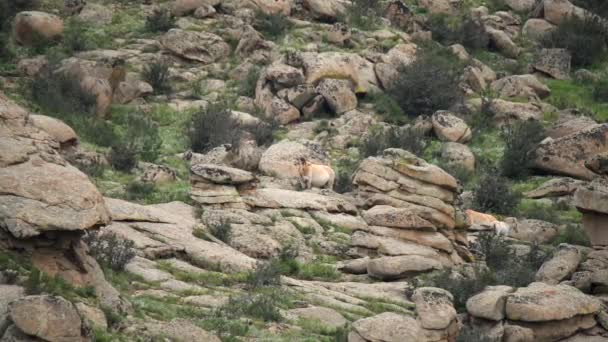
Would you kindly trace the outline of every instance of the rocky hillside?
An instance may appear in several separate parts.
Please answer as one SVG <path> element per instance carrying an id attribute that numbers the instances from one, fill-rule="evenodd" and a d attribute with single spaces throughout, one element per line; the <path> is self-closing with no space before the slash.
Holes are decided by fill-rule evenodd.
<path id="1" fill-rule="evenodd" d="M 608 5 L 598 0 L 5 0 L 0 5 L 0 341 L 200 341 L 463 342 L 608 341 Z"/>

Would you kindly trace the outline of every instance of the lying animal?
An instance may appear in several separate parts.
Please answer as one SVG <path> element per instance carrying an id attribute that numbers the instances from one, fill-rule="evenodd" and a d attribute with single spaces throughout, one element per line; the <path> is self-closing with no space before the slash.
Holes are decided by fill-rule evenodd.
<path id="1" fill-rule="evenodd" d="M 309 163 L 303 156 L 296 163 L 300 177 L 299 181 L 303 189 L 309 189 L 313 187 L 321 188 L 326 187 L 330 189 L 333 189 L 335 178 L 335 173 L 331 167 L 323 165 Z"/>

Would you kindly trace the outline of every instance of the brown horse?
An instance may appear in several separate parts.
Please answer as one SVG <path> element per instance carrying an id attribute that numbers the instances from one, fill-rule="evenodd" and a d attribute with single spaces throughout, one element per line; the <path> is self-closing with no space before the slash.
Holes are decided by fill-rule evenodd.
<path id="1" fill-rule="evenodd" d="M 313 187 L 321 188 L 326 187 L 330 189 L 333 189 L 335 178 L 335 173 L 331 167 L 324 165 L 316 164 L 312 164 L 303 157 L 301 157 L 297 163 L 296 163 L 300 177 L 300 183 L 304 189 L 309 189 Z"/>

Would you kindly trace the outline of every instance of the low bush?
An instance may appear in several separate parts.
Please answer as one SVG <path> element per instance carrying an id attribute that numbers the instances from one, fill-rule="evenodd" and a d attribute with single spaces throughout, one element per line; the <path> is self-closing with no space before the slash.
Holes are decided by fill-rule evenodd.
<path id="1" fill-rule="evenodd" d="M 162 8 L 158 8 L 153 11 L 146 19 L 145 27 L 148 32 L 156 33 L 159 32 L 165 32 L 169 30 L 175 26 L 175 19 L 171 13 L 170 9 Z"/>
<path id="2" fill-rule="evenodd" d="M 353 190 L 352 178 L 361 160 L 356 159 L 352 159 L 347 157 L 339 159 L 333 169 L 336 171 L 336 177 L 334 187 L 334 191 L 340 193 L 344 193 L 349 192 Z"/>
<path id="3" fill-rule="evenodd" d="M 547 48 L 563 48 L 568 50 L 572 55 L 572 65 L 575 67 L 585 67 L 590 66 L 605 59 L 608 51 L 608 30 L 602 20 L 596 17 L 588 16 L 582 19 L 574 16 L 570 16 L 558 25 L 557 29 L 545 35 L 541 41 L 543 46 Z"/>
<path id="4" fill-rule="evenodd" d="M 226 243 L 229 243 L 231 238 L 232 232 L 232 228 L 231 224 L 227 221 L 226 220 L 222 220 L 221 222 L 214 224 L 209 225 L 209 231 L 213 236 L 222 241 Z"/>
<path id="5" fill-rule="evenodd" d="M 237 91 L 238 95 L 242 96 L 251 97 L 255 97 L 256 86 L 261 72 L 261 67 L 255 66 L 249 69 L 245 78 L 239 85 Z"/>
<path id="6" fill-rule="evenodd" d="M 350 26 L 365 30 L 372 30 L 376 28 L 381 24 L 382 12 L 385 6 L 383 4 L 380 0 L 353 0 L 352 4 L 348 7 L 347 14 L 347 21 Z"/>
<path id="7" fill-rule="evenodd" d="M 373 104 L 376 112 L 383 117 L 383 121 L 394 124 L 398 125 L 406 123 L 408 118 L 405 116 L 403 111 L 398 104 L 391 96 L 384 92 L 376 92 L 366 95 L 365 100 Z"/>
<path id="8" fill-rule="evenodd" d="M 473 206 L 475 210 L 483 212 L 489 212 L 506 215 L 512 214 L 520 201 L 520 195 L 510 189 L 508 180 L 502 177 L 497 176 L 497 172 L 488 172 L 482 176 L 477 186 L 474 190 L 474 197 Z"/>
<path id="9" fill-rule="evenodd" d="M 61 119 L 72 114 L 81 115 L 93 115 L 96 104 L 96 97 L 90 94 L 82 89 L 78 80 L 63 73 L 54 73 L 52 70 L 53 66 L 48 66 L 39 72 L 30 84 L 30 92 L 32 99 L 41 109 L 45 114 L 57 117 Z"/>
<path id="10" fill-rule="evenodd" d="M 546 136 L 544 129 L 541 123 L 535 120 L 531 120 L 512 125 L 504 130 L 503 135 L 506 144 L 503 156 L 501 162 L 501 172 L 503 176 L 511 178 L 521 178 L 528 175 L 533 162 L 536 158 L 536 150 L 539 144 Z"/>
<path id="11" fill-rule="evenodd" d="M 81 300 L 80 298 L 95 297 L 95 289 L 89 286 L 85 287 L 75 287 L 60 277 L 52 277 L 41 271 L 36 268 L 32 268 L 30 271 L 28 276 L 23 285 L 27 294 L 30 295 L 49 294 L 63 297 L 70 301 Z"/>
<path id="12" fill-rule="evenodd" d="M 274 289 L 271 291 L 267 291 L 260 293 L 250 293 L 235 297 L 233 296 L 229 298 L 229 302 L 221 309 L 229 317 L 247 316 L 250 317 L 260 319 L 266 322 L 277 322 L 282 320 L 283 318 L 280 312 L 279 303 L 284 294 L 280 291 Z"/>
<path id="13" fill-rule="evenodd" d="M 283 37 L 291 27 L 291 23 L 288 17 L 280 13 L 272 14 L 267 14 L 262 11 L 257 11 L 256 14 L 254 25 L 253 25 L 255 29 L 263 34 L 266 39 L 273 40 L 277 40 Z"/>
<path id="14" fill-rule="evenodd" d="M 450 52 L 442 48 L 426 47 L 418 51 L 416 60 L 400 70 L 398 79 L 387 90 L 388 94 L 397 102 L 405 114 L 412 116 L 433 114 L 435 111 L 448 109 L 453 105 L 463 100 L 463 95 L 459 87 L 460 77 L 462 66 L 460 61 Z"/>
<path id="15" fill-rule="evenodd" d="M 481 21 L 470 16 L 456 16 L 441 14 L 431 15 L 427 23 L 429 30 L 433 33 L 433 38 L 446 46 L 456 44 L 460 44 L 472 50 L 484 49 L 488 47 L 489 43 L 489 37 L 484 25 Z"/>
<path id="16" fill-rule="evenodd" d="M 112 146 L 108 155 L 108 159 L 111 166 L 115 169 L 120 171 L 129 172 L 137 166 L 137 160 L 138 154 L 134 147 L 123 143 L 124 142 L 117 142 Z"/>
<path id="17" fill-rule="evenodd" d="M 155 161 L 159 154 L 162 144 L 158 126 L 155 122 L 141 113 L 133 112 L 115 120 L 121 129 L 118 135 L 118 139 L 113 143 L 110 153 L 109 158 L 110 163 L 115 169 L 128 172 L 136 166 L 139 159 L 151 162 Z"/>
<path id="18" fill-rule="evenodd" d="M 558 245 L 562 243 L 566 243 L 574 245 L 586 246 L 590 247 L 591 245 L 590 241 L 588 237 L 585 232 L 580 225 L 574 224 L 568 224 L 558 235 L 553 241 L 553 245 Z"/>
<path id="19" fill-rule="evenodd" d="M 95 32 L 93 27 L 85 22 L 75 17 L 73 17 L 66 21 L 62 42 L 65 52 L 72 54 L 76 52 L 91 50 L 101 47 L 103 38 L 101 34 Z"/>
<path id="20" fill-rule="evenodd" d="M 572 3 L 578 6 L 588 10 L 595 14 L 596 14 L 604 18 L 608 18 L 608 3 L 604 0 L 573 0 Z"/>
<path id="21" fill-rule="evenodd" d="M 602 79 L 596 82 L 595 83 L 593 87 L 593 97 L 595 101 L 604 103 L 608 103 L 608 79 L 604 78 L 602 78 Z"/>
<path id="22" fill-rule="evenodd" d="M 83 240 L 89 247 L 89 253 L 103 266 L 108 267 L 116 271 L 123 270 L 125 265 L 135 257 L 134 242 L 130 240 L 118 237 L 115 233 L 109 232 L 104 233 L 96 231 L 89 231 L 84 235 Z"/>
<path id="23" fill-rule="evenodd" d="M 153 88 L 156 94 L 162 94 L 167 93 L 171 91 L 171 87 L 169 77 L 170 76 L 169 69 L 169 64 L 161 60 L 158 60 L 144 67 L 142 75 L 143 80 L 150 84 Z"/>
<path id="24" fill-rule="evenodd" d="M 153 195 L 156 190 L 156 186 L 152 183 L 149 183 L 137 181 L 132 181 L 127 184 L 125 188 L 125 199 L 132 201 L 145 201 L 145 199 L 149 198 Z"/>
<path id="25" fill-rule="evenodd" d="M 280 261 L 276 259 L 272 259 L 265 262 L 261 262 L 257 265 L 256 269 L 248 274 L 246 281 L 249 287 L 253 289 L 268 286 L 273 286 L 280 285 L 281 268 Z"/>
<path id="26" fill-rule="evenodd" d="M 380 127 L 374 127 L 370 130 L 369 134 L 359 147 L 362 157 L 374 156 L 382 154 L 383 151 L 388 148 L 401 148 L 419 156 L 423 153 L 428 141 L 421 133 L 414 129 L 410 128 L 405 129 L 401 128 L 386 128 L 378 126 Z"/>
<path id="27" fill-rule="evenodd" d="M 210 103 L 206 108 L 202 109 L 193 115 L 189 133 L 189 138 L 192 150 L 196 152 L 204 153 L 213 148 L 223 144 L 229 144 L 233 142 L 234 138 L 234 131 L 237 126 L 236 122 L 233 118 L 226 104 L 222 102 Z"/>

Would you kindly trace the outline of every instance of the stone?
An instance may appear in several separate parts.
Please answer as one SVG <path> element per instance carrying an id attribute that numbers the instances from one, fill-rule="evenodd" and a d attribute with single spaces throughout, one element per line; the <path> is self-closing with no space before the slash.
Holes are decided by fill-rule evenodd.
<path id="1" fill-rule="evenodd" d="M 494 115 L 494 124 L 499 127 L 510 125 L 516 122 L 531 120 L 542 120 L 543 116 L 543 109 L 531 103 L 525 103 L 513 102 L 500 99 L 493 99 L 489 105 L 489 111 Z"/>
<path id="2" fill-rule="evenodd" d="M 472 138 L 472 133 L 470 128 L 465 121 L 461 119 L 452 113 L 445 111 L 439 111 L 434 113 L 431 117 L 435 134 L 439 137 L 440 140 L 445 141 L 464 143 L 468 142 Z"/>
<path id="3" fill-rule="evenodd" d="M 608 197 L 608 182 L 603 178 L 598 178 L 587 185 L 578 188 L 574 195 L 574 204 L 583 214 L 583 226 L 588 237 L 592 245 L 608 245 L 608 239 L 606 227 L 606 221 L 608 214 L 608 206 L 605 204 Z"/>
<path id="4" fill-rule="evenodd" d="M 469 298 L 466 303 L 467 312 L 472 316 L 494 321 L 502 321 L 505 317 L 505 307 L 507 298 L 514 290 L 513 288 L 506 286 L 491 286 L 484 289 L 484 291 Z"/>
<path id="5" fill-rule="evenodd" d="M 565 49 L 542 49 L 538 56 L 537 60 L 533 63 L 532 67 L 536 70 L 556 79 L 564 80 L 570 78 L 571 61 L 572 57 L 570 53 Z"/>
<path id="6" fill-rule="evenodd" d="M 386 256 L 370 259 L 367 265 L 368 274 L 372 277 L 385 281 L 399 279 L 409 276 L 440 269 L 444 266 L 435 258 L 431 258 L 418 255 L 402 255 L 400 256 Z"/>
<path id="7" fill-rule="evenodd" d="M 20 330 L 29 335 L 38 337 L 47 341 L 70 342 L 74 342 L 81 341 L 81 329 L 82 323 L 81 319 L 72 303 L 60 297 L 55 297 L 47 295 L 41 295 L 37 296 L 28 296 L 12 302 L 9 305 L 9 315 L 11 320 Z"/>
<path id="8" fill-rule="evenodd" d="M 0 285 L 0 337 L 4 332 L 4 330 L 8 327 L 10 323 L 8 319 L 8 309 L 9 303 L 22 297 L 26 296 L 25 290 L 23 287 L 15 285 Z"/>
<path id="9" fill-rule="evenodd" d="M 349 322 L 344 318 L 344 316 L 335 310 L 328 308 L 317 306 L 311 306 L 313 307 L 291 309 L 287 313 L 302 319 L 315 320 L 321 322 L 321 325 L 334 329 L 340 328 Z"/>
<path id="10" fill-rule="evenodd" d="M 206 64 L 210 64 L 230 55 L 230 46 L 218 36 L 214 34 L 205 32 L 185 31 L 180 29 L 172 29 L 160 37 L 160 42 L 164 48 L 181 57 Z"/>
<path id="11" fill-rule="evenodd" d="M 350 40 L 352 34 L 350 28 L 344 24 L 338 22 L 333 25 L 327 34 L 327 42 L 338 45 L 343 45 Z"/>
<path id="12" fill-rule="evenodd" d="M 581 8 L 574 5 L 567 0 L 544 0 L 542 3 L 544 15 L 545 19 L 553 24 L 558 25 L 568 18 L 570 16 L 574 16 L 583 19 L 586 15 L 587 12 Z"/>
<path id="13" fill-rule="evenodd" d="M 535 167 L 546 172 L 587 180 L 593 179 L 597 175 L 585 167 L 585 161 L 597 154 L 608 150 L 608 124 L 598 124 L 578 132 L 556 139 L 551 139 L 541 142 L 536 152 L 538 157 L 535 162 Z"/>
<path id="14" fill-rule="evenodd" d="M 508 58 L 516 58 L 520 55 L 521 50 L 511 39 L 504 31 L 502 31 L 490 28 L 486 28 L 490 38 L 491 44 L 493 44 L 501 54 Z"/>
<path id="15" fill-rule="evenodd" d="M 513 10 L 517 12 L 528 12 L 534 9 L 536 5 L 536 0 L 506 0 L 505 3 Z"/>
<path id="16" fill-rule="evenodd" d="M 137 256 L 125 265 L 125 271 L 140 277 L 148 282 L 160 282 L 168 280 L 173 279 L 173 276 L 169 273 L 158 269 L 155 262 L 141 257 Z"/>
<path id="17" fill-rule="evenodd" d="M 214 7 L 210 5 L 204 5 L 197 8 L 194 13 L 194 17 L 199 19 L 203 19 L 207 18 L 212 17 L 216 14 L 216 11 Z"/>
<path id="18" fill-rule="evenodd" d="M 236 185 L 246 183 L 251 181 L 255 178 L 253 174 L 247 171 L 220 165 L 208 164 L 196 164 L 191 166 L 191 173 L 197 177 L 194 179 L 201 179 L 205 181 L 217 184 L 227 184 Z"/>
<path id="19" fill-rule="evenodd" d="M 39 56 L 31 58 L 24 58 L 20 59 L 17 65 L 17 69 L 21 75 L 32 77 L 36 75 L 44 68 L 48 65 L 48 61 L 46 56 Z"/>
<path id="20" fill-rule="evenodd" d="M 287 208 L 307 210 L 319 210 L 338 213 L 357 213 L 356 209 L 353 204 L 341 198 L 326 196 L 310 192 L 301 192 L 289 190 L 267 188 L 263 189 L 258 189 L 244 197 L 244 201 L 251 206 L 262 208 Z"/>
<path id="21" fill-rule="evenodd" d="M 322 79 L 327 78 L 350 80 L 354 85 L 355 93 L 366 93 L 377 88 L 379 84 L 374 68 L 374 64 L 360 56 L 354 53 L 334 52 L 312 53 L 304 53 L 296 54 L 295 59 L 290 65 L 304 68 L 305 72 L 305 83 L 312 84 L 318 84 Z M 331 1 L 322 0 L 327 3 Z"/>
<path id="22" fill-rule="evenodd" d="M 398 0 L 390 1 L 385 12 L 386 18 L 390 21 L 391 25 L 405 31 L 410 23 L 413 16 L 412 12 L 402 1 Z"/>
<path id="23" fill-rule="evenodd" d="M 205 6 L 215 6 L 220 4 L 221 0 L 174 0 L 171 4 L 171 12 L 173 15 L 178 17 L 187 15 L 192 13 L 199 8 Z"/>
<path id="24" fill-rule="evenodd" d="M 299 85 L 304 82 L 304 76 L 301 70 L 297 68 L 287 65 L 279 63 L 274 63 L 269 66 L 261 77 L 264 77 L 267 81 L 272 83 L 274 89 L 278 90 L 283 88 L 287 88 Z"/>
<path id="25" fill-rule="evenodd" d="M 541 220 L 531 219 L 519 219 L 509 218 L 505 220 L 509 224 L 510 228 L 508 235 L 510 237 L 523 241 L 543 244 L 551 242 L 558 234 L 558 228 L 555 224 Z"/>
<path id="26" fill-rule="evenodd" d="M 384 205 L 378 205 L 362 213 L 362 216 L 368 225 L 379 226 L 408 229 L 421 229 L 434 230 L 435 226 L 430 222 L 411 212 L 411 210 L 403 208 L 396 208 Z"/>
<path id="27" fill-rule="evenodd" d="M 455 10 L 452 6 L 450 0 L 421 0 L 418 5 L 428 10 L 429 13 L 434 14 L 444 14 L 449 15 L 454 14 Z"/>
<path id="28" fill-rule="evenodd" d="M 517 75 L 509 76 L 496 80 L 491 84 L 491 88 L 498 93 L 500 97 L 507 98 L 537 98 L 541 99 L 547 97 L 551 94 L 551 90 L 537 79 L 534 75 L 529 74 L 527 75 Z"/>
<path id="29" fill-rule="evenodd" d="M 453 295 L 449 292 L 443 289 L 430 287 L 422 287 L 416 289 L 412 295 L 412 299 L 416 305 L 416 310 L 420 324 L 425 329 L 439 330 L 448 328 L 457 318 L 457 313 L 453 305 Z"/>
<path id="30" fill-rule="evenodd" d="M 81 302 L 77 302 L 75 306 L 83 321 L 93 327 L 98 328 L 105 330 L 108 328 L 108 323 L 106 319 L 105 315 L 103 311 L 95 307 L 87 305 Z"/>
<path id="31" fill-rule="evenodd" d="M 270 146 L 262 155 L 259 164 L 259 170 L 263 173 L 267 175 L 283 179 L 299 178 L 299 173 L 296 164 L 301 156 L 311 163 L 316 164 L 328 165 L 330 160 L 328 154 L 320 144 L 309 140 L 302 140 L 294 141 L 284 140 Z"/>
<path id="32" fill-rule="evenodd" d="M 125 104 L 129 103 L 139 98 L 141 98 L 154 93 L 153 87 L 148 83 L 138 80 L 128 79 L 125 81 L 120 83 L 114 92 L 112 100 L 114 103 Z"/>
<path id="33" fill-rule="evenodd" d="M 574 246 L 566 244 L 560 244 L 557 251 L 553 254 L 552 258 L 544 262 L 541 267 L 537 272 L 535 277 L 536 281 L 552 285 L 558 285 L 561 281 L 570 277 L 576 270 L 581 261 L 581 255 L 579 249 Z"/>
<path id="34" fill-rule="evenodd" d="M 357 107 L 357 98 L 353 90 L 353 86 L 350 80 L 327 79 L 323 79 L 316 88 L 316 91 L 324 97 L 325 101 L 333 112 L 338 115 L 354 109 Z"/>
<path id="35" fill-rule="evenodd" d="M 552 341 L 561 341 L 565 338 L 571 336 L 577 332 L 590 329 L 597 325 L 594 315 L 580 315 L 568 319 L 556 321 L 544 322 L 534 323 L 536 322 L 514 322 L 518 325 L 526 329 L 532 330 L 535 338 L 531 341 L 547 342 Z"/>
<path id="36" fill-rule="evenodd" d="M 506 316 L 509 320 L 529 322 L 543 322 L 564 320 L 579 316 L 594 314 L 600 311 L 600 301 L 594 297 L 586 295 L 576 288 L 566 285 L 549 285 L 536 282 L 526 287 L 520 288 L 507 298 L 506 309 Z"/>
<path id="37" fill-rule="evenodd" d="M 105 6 L 99 4 L 93 3 L 87 3 L 80 12 L 77 17 L 83 22 L 89 25 L 96 26 L 100 26 L 107 25 L 111 24 L 113 16 L 112 10 Z"/>
<path id="38" fill-rule="evenodd" d="M 602 175 L 608 175 L 608 152 L 603 152 L 591 158 L 585 162 L 585 167 L 597 174 Z"/>
<path id="39" fill-rule="evenodd" d="M 2 336 L 0 336 L 0 340 L 3 342 L 44 342 L 41 339 L 27 335 L 22 332 L 14 325 L 10 325 L 6 330 Z"/>
<path id="40" fill-rule="evenodd" d="M 86 76 L 80 80 L 80 86 L 82 90 L 94 97 L 96 100 L 96 105 L 95 110 L 97 118 L 103 119 L 107 118 L 108 113 L 110 107 L 112 103 L 112 89 L 110 84 L 107 79 L 98 78 L 90 76 Z"/>
<path id="41" fill-rule="evenodd" d="M 144 163 L 140 162 L 137 168 L 141 169 L 141 174 L 139 177 L 140 181 L 145 182 L 159 184 L 168 183 L 177 180 L 177 172 L 169 167 L 164 165 L 160 165 L 149 163 Z"/>
<path id="42" fill-rule="evenodd" d="M 554 30 L 555 26 L 544 19 L 532 18 L 527 20 L 522 29 L 522 34 L 527 37 L 537 41 L 541 41 L 544 37 L 546 35 Z"/>
<path id="43" fill-rule="evenodd" d="M 453 142 L 447 142 L 442 145 L 441 152 L 441 157 L 447 164 L 457 168 L 471 172 L 475 172 L 475 157 L 471 150 L 465 145 L 459 143 Z"/>
<path id="44" fill-rule="evenodd" d="M 339 17 L 345 15 L 346 11 L 345 7 L 340 0 L 304 0 L 303 2 L 305 7 L 309 9 L 312 14 L 313 18 L 320 20 L 329 21 L 335 21 Z"/>
<path id="45" fill-rule="evenodd" d="M 17 14 L 13 20 L 13 36 L 17 43 L 24 45 L 31 45 L 39 42 L 40 38 L 47 41 L 54 41 L 59 39 L 63 33 L 64 29 L 64 24 L 61 18 L 55 15 L 43 12 L 35 11 L 25 11 Z"/>
<path id="46" fill-rule="evenodd" d="M 504 329 L 503 342 L 530 342 L 534 341 L 535 336 L 534 335 L 534 331 L 531 329 L 516 325 L 505 324 Z"/>
<path id="47" fill-rule="evenodd" d="M 202 329 L 187 319 L 178 318 L 168 322 L 155 321 L 153 320 L 144 322 L 145 330 L 141 333 L 154 337 L 161 337 L 173 340 L 195 341 L 216 342 L 221 342 L 221 340 L 216 336 Z"/>
<path id="48" fill-rule="evenodd" d="M 74 130 L 69 126 L 60 120 L 55 118 L 43 115 L 33 114 L 29 116 L 29 120 L 31 121 L 32 125 L 44 131 L 55 140 L 60 143 L 62 147 L 66 147 L 72 145 L 76 145 L 78 141 L 78 137 Z"/>
<path id="49" fill-rule="evenodd" d="M 410 316 L 397 314 L 392 312 L 387 312 L 374 316 L 358 320 L 353 323 L 354 332 L 358 335 L 360 339 L 356 340 L 349 335 L 349 342 L 368 341 L 399 342 L 407 341 L 410 342 L 420 342 L 425 341 L 422 329 L 417 321 Z"/>
<path id="50" fill-rule="evenodd" d="M 571 178 L 565 177 L 561 177 L 557 178 L 552 178 L 539 186 L 535 189 L 524 193 L 525 197 L 534 199 L 567 196 L 573 195 L 577 189 L 585 184 L 585 182 Z"/>

